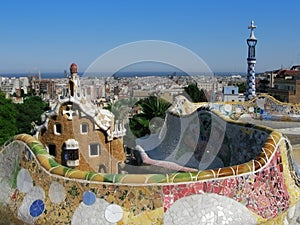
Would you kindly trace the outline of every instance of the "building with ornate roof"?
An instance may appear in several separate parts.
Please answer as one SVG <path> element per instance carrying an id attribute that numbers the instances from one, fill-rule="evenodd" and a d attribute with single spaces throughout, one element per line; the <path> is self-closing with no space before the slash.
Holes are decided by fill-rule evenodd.
<path id="1" fill-rule="evenodd" d="M 63 165 L 74 168 L 98 172 L 113 173 L 120 173 L 120 164 L 125 161 L 125 154 L 123 150 L 123 137 L 126 131 L 123 123 L 119 123 L 119 121 L 115 121 L 114 116 L 110 111 L 98 108 L 86 99 L 82 94 L 80 83 L 80 78 L 78 74 L 78 69 L 76 64 L 72 63 L 70 67 L 70 73 L 68 87 L 64 92 L 63 97 L 59 99 L 54 108 L 43 115 L 44 123 L 40 126 L 36 127 L 36 138 L 47 147 L 49 154 L 53 156 L 57 161 Z"/>

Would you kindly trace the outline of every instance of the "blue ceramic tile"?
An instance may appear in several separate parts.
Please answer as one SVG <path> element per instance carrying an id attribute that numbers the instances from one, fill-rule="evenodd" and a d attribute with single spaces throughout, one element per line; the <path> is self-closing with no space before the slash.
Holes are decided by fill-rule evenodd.
<path id="1" fill-rule="evenodd" d="M 43 212 L 45 208 L 44 202 L 42 200 L 38 199 L 39 200 L 35 200 L 31 205 L 29 211 L 30 209 L 30 214 L 32 217 L 36 217 L 40 216 Z"/>
<path id="2" fill-rule="evenodd" d="M 84 192 L 83 197 L 83 203 L 86 205 L 91 205 L 95 203 L 96 199 L 96 197 L 94 193 L 89 191 L 88 192 Z"/>

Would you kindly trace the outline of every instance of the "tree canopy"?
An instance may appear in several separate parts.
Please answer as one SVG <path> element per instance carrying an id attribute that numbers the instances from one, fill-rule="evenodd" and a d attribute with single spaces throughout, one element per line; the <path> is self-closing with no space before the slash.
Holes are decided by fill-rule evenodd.
<path id="1" fill-rule="evenodd" d="M 162 121 L 164 120 L 166 113 L 171 104 L 163 99 L 159 98 L 155 96 L 150 96 L 150 97 L 140 100 L 135 105 L 141 108 L 141 112 L 135 115 L 130 119 L 130 124 L 129 122 L 130 129 L 135 136 L 137 137 L 141 137 L 151 133 L 152 132 L 158 132 L 160 129 L 162 125 Z"/>
<path id="2" fill-rule="evenodd" d="M 48 108 L 48 104 L 41 99 L 40 97 L 36 96 L 32 96 L 28 97 L 24 97 L 24 103 L 22 104 L 16 104 L 17 114 L 16 116 L 18 133 L 30 133 L 32 130 L 32 122 L 39 124 L 41 123 L 41 117 L 42 113 L 46 111 Z"/>
<path id="3" fill-rule="evenodd" d="M 245 93 L 246 91 L 246 83 L 245 82 L 241 82 L 237 84 L 237 85 L 239 89 L 239 93 Z"/>
<path id="4" fill-rule="evenodd" d="M 116 120 L 125 120 L 125 122 L 128 118 L 128 116 L 132 108 L 135 104 L 136 103 L 136 99 L 134 98 L 131 98 L 127 99 L 122 99 L 117 101 L 113 103 L 109 103 L 107 107 L 104 108 L 110 111 L 114 114 Z"/>
<path id="5" fill-rule="evenodd" d="M 41 123 L 41 114 L 48 109 L 48 104 L 41 99 L 40 97 L 36 96 L 28 96 L 24 98 L 24 103 L 20 104 L 14 104 L 10 99 L 6 99 L 4 93 L 0 92 L 0 146 L 2 145 L 13 136 L 19 133 L 32 133 L 32 122 L 39 124 Z"/>
<path id="6" fill-rule="evenodd" d="M 16 119 L 17 111 L 15 107 L 15 106 L 10 99 L 6 99 L 4 93 L 0 92 L 0 146 L 2 145 L 14 135 L 17 133 L 17 126 Z"/>
<path id="7" fill-rule="evenodd" d="M 186 87 L 184 89 L 185 91 L 191 99 L 192 102 L 207 102 L 207 97 L 206 99 L 205 91 L 203 89 L 199 89 L 196 83 L 191 83 L 193 84 L 190 84 Z"/>

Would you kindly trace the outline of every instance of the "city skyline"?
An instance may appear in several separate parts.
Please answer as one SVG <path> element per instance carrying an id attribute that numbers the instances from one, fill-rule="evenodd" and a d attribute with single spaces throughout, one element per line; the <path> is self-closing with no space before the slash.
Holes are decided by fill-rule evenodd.
<path id="1" fill-rule="evenodd" d="M 257 49 L 257 60 L 256 71 L 260 72 L 300 64 L 300 43 L 297 39 L 300 33 L 297 27 L 297 9 L 300 4 L 297 0 L 283 1 L 272 1 L 272 5 L 266 1 L 222 1 L 218 0 L 210 1 L 174 1 L 170 2 L 150 1 L 132 1 L 125 2 L 121 1 L 93 2 L 89 3 L 78 1 L 67 2 L 55 1 L 48 2 L 28 1 L 19 1 L 1 2 L 0 13 L 2 31 L 0 59 L 1 59 L 0 73 L 23 73 L 39 71 L 44 72 L 61 72 L 68 68 L 64 67 L 74 61 L 80 65 L 79 70 L 83 72 L 100 56 L 112 49 L 124 44 L 144 40 L 160 40 L 174 43 L 190 50 L 200 56 L 213 72 L 246 72 L 247 47 L 246 40 L 251 32 L 247 28 L 253 19 L 257 27 L 255 34 L 258 40 Z"/>

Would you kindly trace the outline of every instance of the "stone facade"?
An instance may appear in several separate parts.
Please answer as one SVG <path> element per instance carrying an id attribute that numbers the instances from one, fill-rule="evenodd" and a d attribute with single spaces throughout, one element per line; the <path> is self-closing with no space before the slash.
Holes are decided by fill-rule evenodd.
<path id="1" fill-rule="evenodd" d="M 123 143 L 121 138 L 116 138 L 108 142 L 105 132 L 95 125 L 92 118 L 84 113 L 75 103 L 66 103 L 61 105 L 58 111 L 58 114 L 50 117 L 46 129 L 38 133 L 38 139 L 47 147 L 50 154 L 52 153 L 58 163 L 65 164 L 62 158 L 63 152 L 63 148 L 66 141 L 70 139 L 75 139 L 79 145 L 79 166 L 75 167 L 81 170 L 88 170 L 97 172 L 103 170 L 103 172 L 112 173 L 119 173 L 118 165 L 125 161 L 125 153 L 123 149 Z M 90 144 L 98 144 L 98 154 L 91 155 Z M 72 120 L 70 120 L 70 116 L 65 113 L 72 104 L 72 111 L 74 111 L 72 115 Z M 55 127 L 57 123 L 61 127 L 58 132 Z M 55 149 L 55 153 L 50 150 L 50 144 Z M 82 126 L 86 126 L 83 131 Z"/>
<path id="2" fill-rule="evenodd" d="M 274 80 L 274 87 L 269 89 L 268 88 L 268 93 L 273 96 L 277 99 L 283 102 L 292 103 L 294 104 L 299 103 L 300 99 L 300 73 L 299 69 L 296 69 L 292 67 L 290 70 L 280 70 Z"/>

